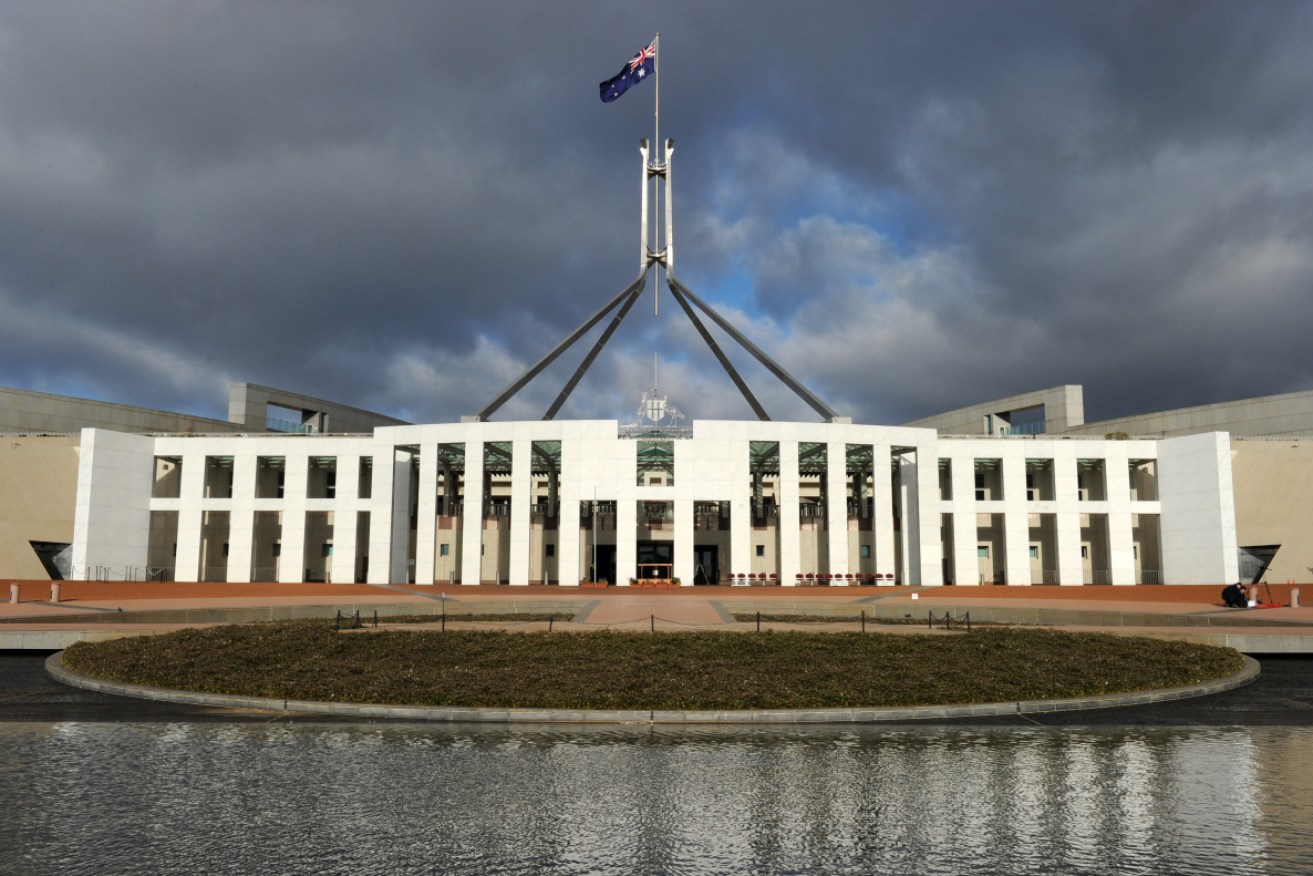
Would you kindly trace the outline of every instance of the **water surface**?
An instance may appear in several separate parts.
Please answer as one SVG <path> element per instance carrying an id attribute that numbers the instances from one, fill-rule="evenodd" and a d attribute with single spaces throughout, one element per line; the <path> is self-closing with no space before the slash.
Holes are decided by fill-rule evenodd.
<path id="1" fill-rule="evenodd" d="M 558 874 L 879 873 L 902 874 L 1306 874 L 1313 871 L 1312 727 L 1014 727 L 925 726 L 861 729 L 525 729 L 333 724 L 0 722 L 3 872 L 14 874 Z"/>

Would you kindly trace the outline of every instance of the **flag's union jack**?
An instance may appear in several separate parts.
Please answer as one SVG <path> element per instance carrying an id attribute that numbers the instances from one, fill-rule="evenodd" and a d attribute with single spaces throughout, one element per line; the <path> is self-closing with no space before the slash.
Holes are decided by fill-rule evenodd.
<path id="1" fill-rule="evenodd" d="M 655 71 L 656 59 L 656 43 L 654 40 L 649 46 L 639 51 L 616 76 L 599 84 L 600 94 L 602 102 L 613 102 L 630 87 L 637 84 Z"/>
<path id="2" fill-rule="evenodd" d="M 637 68 L 643 66 L 650 60 L 655 62 L 656 46 L 654 42 L 647 47 L 641 50 L 629 63 L 629 70 L 633 71 Z"/>

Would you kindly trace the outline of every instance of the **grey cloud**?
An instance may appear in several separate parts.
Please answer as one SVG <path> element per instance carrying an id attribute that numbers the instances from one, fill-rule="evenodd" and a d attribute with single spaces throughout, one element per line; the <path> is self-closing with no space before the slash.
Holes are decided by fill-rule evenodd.
<path id="1" fill-rule="evenodd" d="M 603 107 L 594 89 L 658 28 L 663 32 L 662 135 L 674 136 L 679 274 L 820 394 L 861 419 L 896 422 L 965 403 L 1060 382 L 1084 382 L 1091 417 L 1302 388 L 1313 378 L 1300 349 L 1311 328 L 1313 156 L 1313 12 L 1306 3 L 1171 2 L 931 4 L 759 3 L 754 14 L 702 3 L 672 3 L 650 21 L 599 2 L 562 9 L 452 2 L 121 3 L 12 4 L 0 11 L 0 296 L 0 382 L 223 414 L 222 378 L 271 383 L 415 419 L 446 419 L 474 410 L 631 279 L 637 267 L 638 138 L 652 136 L 650 90 Z M 626 416 L 647 384 L 652 350 L 662 350 L 672 401 L 698 416 L 747 416 L 747 408 L 667 298 L 660 321 L 633 315 L 566 408 L 572 416 Z M 506 409 L 504 416 L 539 416 L 584 351 L 580 347 Z M 746 358 L 742 367 L 777 416 L 813 416 Z"/>

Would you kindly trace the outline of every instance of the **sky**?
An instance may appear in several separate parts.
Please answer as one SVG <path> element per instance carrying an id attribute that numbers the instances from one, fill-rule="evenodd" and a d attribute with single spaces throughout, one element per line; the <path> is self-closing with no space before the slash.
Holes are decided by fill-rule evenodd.
<path id="1" fill-rule="evenodd" d="M 225 418 L 230 380 L 270 385 L 422 423 L 472 415 L 633 280 L 639 270 L 640 139 L 654 135 L 655 84 L 645 81 L 608 105 L 597 89 L 660 31 L 660 137 L 672 137 L 675 275 L 836 411 L 861 423 L 894 424 L 991 399 L 1067 383 L 1084 385 L 1087 420 L 1313 388 L 1313 2 L 1157 0 L 705 3 L 273 0 L 15 0 L 0 5 L 0 385 Z M 656 277 L 558 416 L 631 420 L 653 381 L 689 419 L 752 419 L 751 411 Z M 540 419 L 601 328 L 508 402 L 493 419 Z M 716 335 L 774 420 L 819 417 L 720 332 Z"/>

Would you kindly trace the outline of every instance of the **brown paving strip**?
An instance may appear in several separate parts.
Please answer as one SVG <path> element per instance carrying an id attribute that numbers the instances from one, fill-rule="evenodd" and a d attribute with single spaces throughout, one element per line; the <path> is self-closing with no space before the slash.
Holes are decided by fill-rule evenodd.
<path id="1" fill-rule="evenodd" d="M 601 600 L 589 614 L 587 620 L 588 625 L 617 625 L 633 622 L 638 623 L 655 621 L 696 626 L 721 625 L 723 621 L 720 614 L 703 594 L 691 595 L 681 599 L 668 599 L 650 592 L 639 591 L 630 598 L 623 600 L 611 599 Z"/>

